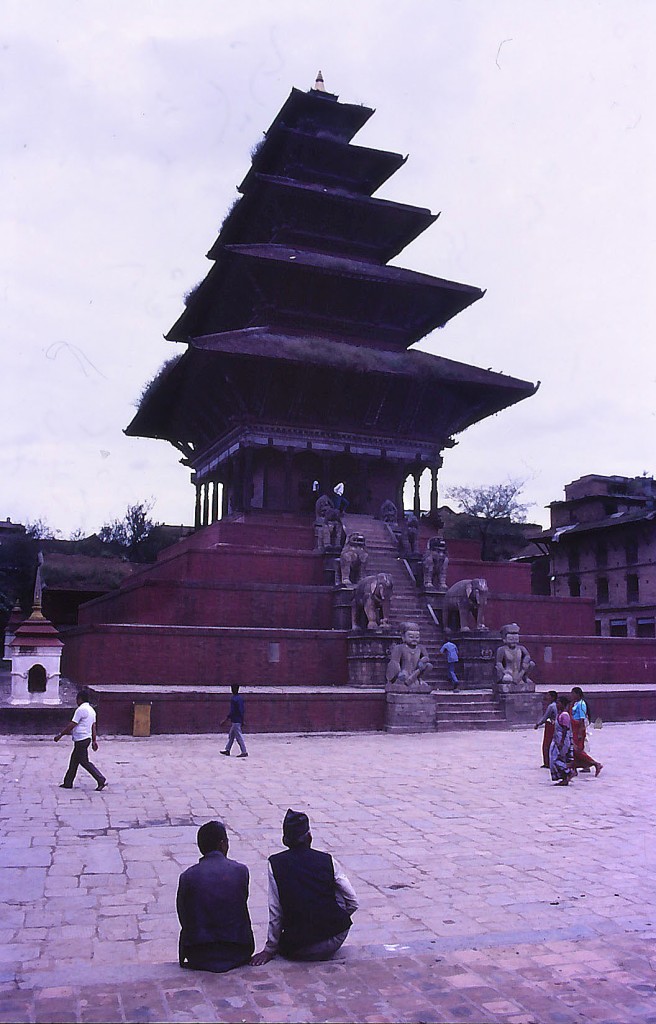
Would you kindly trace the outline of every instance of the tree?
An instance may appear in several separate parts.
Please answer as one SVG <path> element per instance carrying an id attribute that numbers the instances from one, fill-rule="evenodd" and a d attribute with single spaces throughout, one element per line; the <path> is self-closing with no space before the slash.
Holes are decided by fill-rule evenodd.
<path id="1" fill-rule="evenodd" d="M 508 479 L 506 482 L 487 486 L 455 486 L 446 491 L 446 497 L 456 498 L 464 513 L 490 520 L 509 519 L 513 522 L 520 523 L 526 522 L 526 513 L 532 503 L 522 503 L 518 500 L 527 481 L 518 479 Z"/>
<path id="2" fill-rule="evenodd" d="M 525 480 L 509 478 L 506 482 L 485 486 L 455 486 L 445 492 L 446 498 L 455 498 L 462 512 L 476 519 L 476 524 L 481 540 L 481 554 L 484 561 L 507 557 L 506 550 L 510 541 L 510 550 L 517 545 L 521 531 L 516 524 L 526 523 L 526 513 L 533 503 L 524 503 L 519 500 L 526 482 Z"/>
<path id="3" fill-rule="evenodd" d="M 125 515 L 120 519 L 115 519 L 103 525 L 98 535 L 103 542 L 116 544 L 123 548 L 131 555 L 135 554 L 139 546 L 148 536 L 156 523 L 149 517 L 154 505 L 153 498 L 136 503 L 128 505 Z"/>
<path id="4" fill-rule="evenodd" d="M 27 522 L 25 528 L 25 532 L 28 537 L 39 540 L 50 540 L 54 539 L 61 534 L 61 530 L 56 530 L 50 527 L 46 520 L 42 517 L 37 518 Z"/>

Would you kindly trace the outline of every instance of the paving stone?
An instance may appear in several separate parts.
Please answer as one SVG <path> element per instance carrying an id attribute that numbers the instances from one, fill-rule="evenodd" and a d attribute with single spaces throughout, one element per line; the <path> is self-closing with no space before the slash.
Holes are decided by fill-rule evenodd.
<path id="1" fill-rule="evenodd" d="M 607 726 L 595 739 L 595 753 L 608 765 L 601 779 L 581 778 L 565 791 L 554 789 L 539 768 L 539 739 L 533 731 L 419 736 L 253 736 L 248 765 L 218 764 L 216 736 L 105 739 L 102 765 L 113 783 L 101 796 L 82 783 L 71 792 L 60 791 L 61 749 L 16 737 L 4 743 L 20 786 L 0 777 L 0 897 L 5 901 L 0 956 L 0 1020 L 149 1021 L 505 1021 L 509 1024 L 568 1024 L 625 1020 L 655 1024 L 656 898 L 645 882 L 656 869 L 656 846 L 644 842 L 654 829 L 652 796 L 656 781 L 656 724 Z M 288 805 L 308 809 L 317 846 L 335 852 L 356 885 L 361 904 L 347 943 L 331 964 L 296 965 L 276 959 L 264 969 L 244 968 L 226 975 L 181 972 L 176 963 L 175 891 L 179 872 L 198 859 L 194 833 L 203 820 L 217 816 L 228 823 L 232 855 L 251 867 L 251 915 L 259 947 L 266 937 L 266 856 L 280 848 L 280 823 Z M 513 773 L 506 773 L 509 736 L 513 751 Z M 224 786 L 239 767 L 239 786 Z"/>

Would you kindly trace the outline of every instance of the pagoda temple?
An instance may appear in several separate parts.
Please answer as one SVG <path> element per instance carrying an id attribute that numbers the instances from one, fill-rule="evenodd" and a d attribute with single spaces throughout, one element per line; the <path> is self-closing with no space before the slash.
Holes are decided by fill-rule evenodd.
<path id="1" fill-rule="evenodd" d="M 187 298 L 186 308 L 166 337 L 185 349 L 166 363 L 146 391 L 126 434 L 169 440 L 182 454 L 196 488 L 195 524 L 199 528 L 235 512 L 310 513 L 318 493 L 330 493 L 337 482 L 344 482 L 352 513 L 375 514 L 387 498 L 403 509 L 403 487 L 409 475 L 415 477 L 415 510 L 419 512 L 419 478 L 427 467 L 431 473 L 431 512 L 438 510 L 437 478 L 444 448 L 454 446 L 454 436 L 469 426 L 535 393 L 534 384 L 409 348 L 484 295 L 479 288 L 392 266 L 388 262 L 438 218 L 428 210 L 371 196 L 406 161 L 400 154 L 353 145 L 351 140 L 374 112 L 370 107 L 339 102 L 320 79 L 309 92 L 293 89 L 254 153 L 251 166 L 239 188 L 240 194 L 207 255 L 213 264 L 206 277 Z"/>

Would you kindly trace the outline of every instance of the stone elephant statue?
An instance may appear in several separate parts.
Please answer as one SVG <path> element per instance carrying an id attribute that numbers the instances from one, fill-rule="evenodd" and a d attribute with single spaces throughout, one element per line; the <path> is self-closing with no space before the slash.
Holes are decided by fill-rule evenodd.
<path id="1" fill-rule="evenodd" d="M 457 620 L 456 630 L 463 632 L 470 630 L 469 620 L 473 620 L 475 629 L 484 630 L 488 628 L 484 622 L 484 613 L 488 595 L 488 585 L 486 580 L 481 578 L 459 580 L 447 590 L 444 597 L 444 624 L 446 628 L 454 628 L 453 623 Z"/>
<path id="2" fill-rule="evenodd" d="M 354 590 L 352 605 L 352 629 L 363 628 L 373 630 L 389 626 L 391 597 L 393 589 L 393 580 L 390 574 L 385 573 L 363 577 L 357 584 Z"/>

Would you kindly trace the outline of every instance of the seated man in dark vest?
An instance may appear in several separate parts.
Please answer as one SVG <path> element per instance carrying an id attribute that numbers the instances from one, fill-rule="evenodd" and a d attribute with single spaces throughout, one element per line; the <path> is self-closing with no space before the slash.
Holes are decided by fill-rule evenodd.
<path id="1" fill-rule="evenodd" d="M 251 963 L 255 966 L 266 964 L 278 953 L 292 960 L 325 960 L 332 956 L 346 939 L 351 923 L 351 916 L 358 907 L 357 899 L 350 883 L 340 866 L 329 854 L 313 850 L 308 815 L 289 809 L 284 817 L 282 842 L 289 850 L 270 856 L 268 868 L 269 894 L 269 924 L 267 941 L 263 950 L 252 958 Z"/>
<path id="2" fill-rule="evenodd" d="M 179 962 L 181 967 L 220 973 L 249 962 L 254 949 L 254 940 L 247 903 L 249 891 L 249 872 L 246 866 L 227 858 L 229 843 L 224 823 L 211 821 L 201 825 L 197 835 L 197 843 L 202 856 L 198 863 L 183 872 L 179 880 L 176 905 L 181 928 L 179 944 Z"/>

